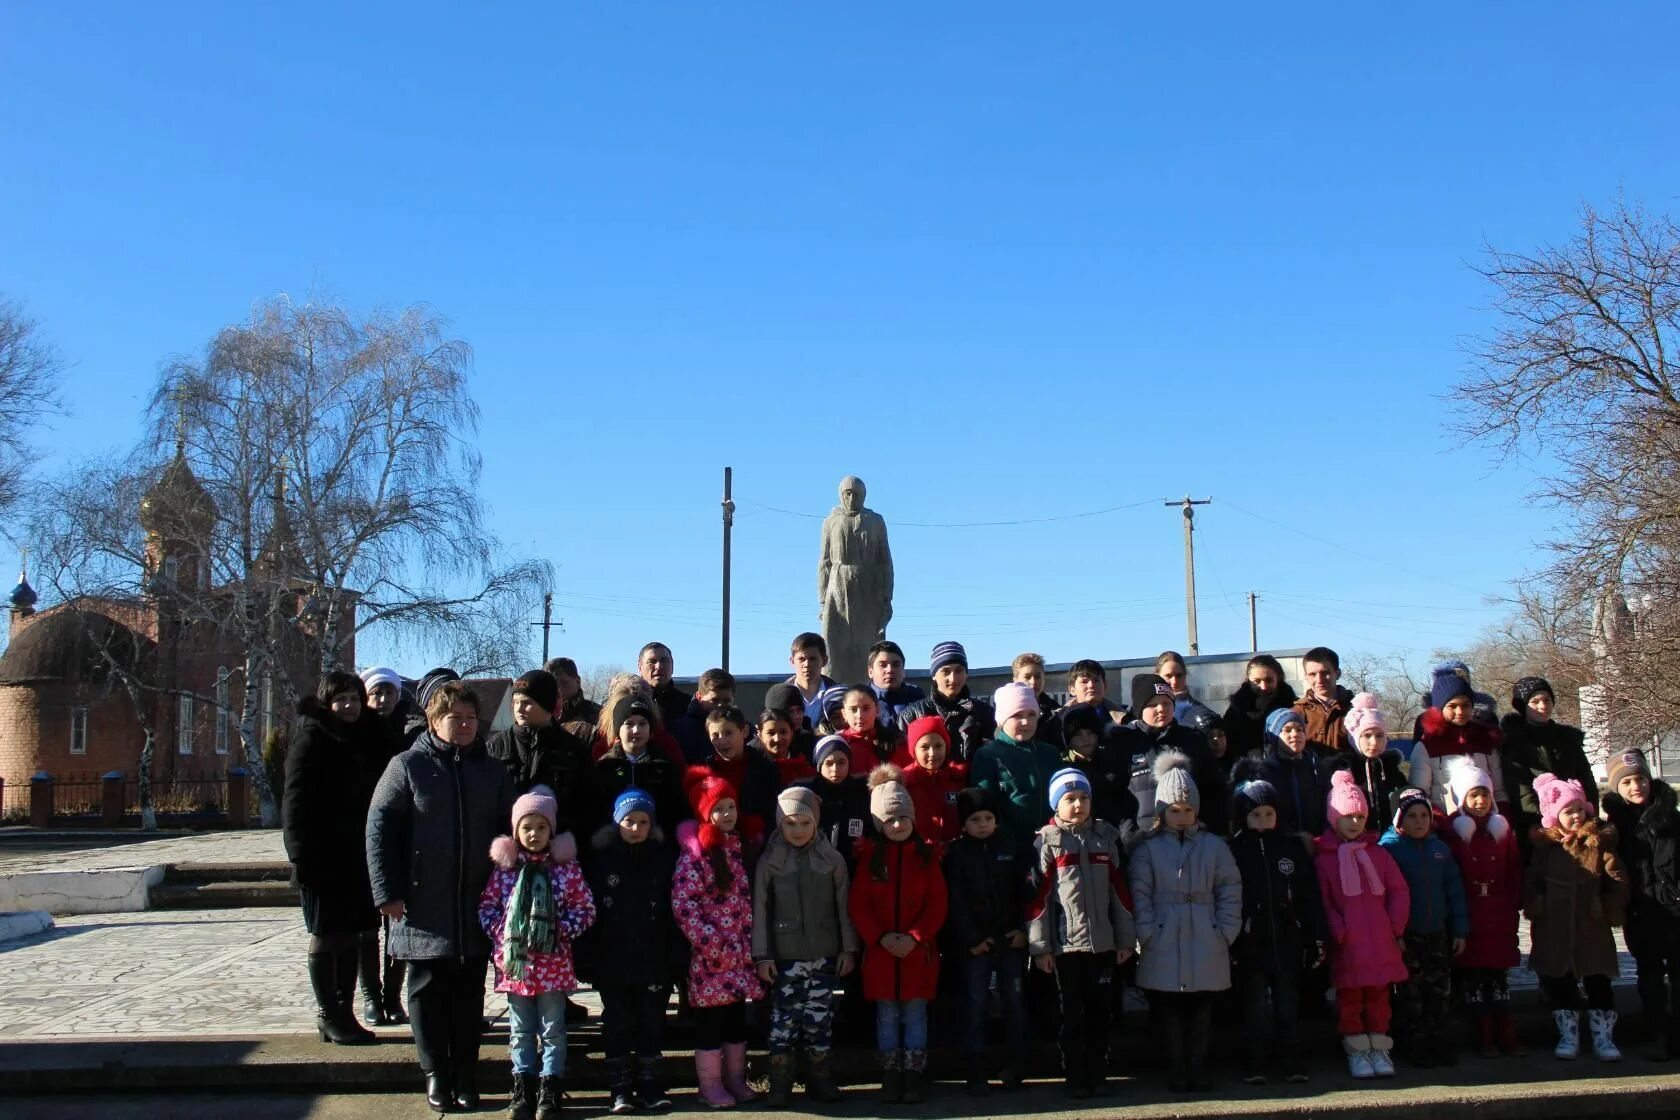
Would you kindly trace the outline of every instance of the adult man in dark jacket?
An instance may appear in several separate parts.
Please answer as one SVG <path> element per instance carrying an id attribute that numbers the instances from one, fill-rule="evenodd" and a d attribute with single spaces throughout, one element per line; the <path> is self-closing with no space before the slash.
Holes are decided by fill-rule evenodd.
<path id="1" fill-rule="evenodd" d="M 428 696 L 428 726 L 411 749 L 392 759 L 375 789 L 366 824 L 366 854 L 374 903 L 390 921 L 390 955 L 410 961 L 410 1017 L 430 1106 L 436 1111 L 479 1106 L 476 1073 L 481 1036 L 485 973 L 491 946 L 476 917 L 478 900 L 491 871 L 490 843 L 509 828 L 514 794 L 506 768 L 486 753 L 478 739 L 479 701 L 462 681 L 441 682 Z"/>
<path id="2" fill-rule="evenodd" d="M 686 716 L 693 697 L 677 688 L 674 683 L 674 657 L 669 647 L 658 641 L 643 645 L 638 658 L 638 673 L 650 687 L 665 727 L 671 728 Z"/>

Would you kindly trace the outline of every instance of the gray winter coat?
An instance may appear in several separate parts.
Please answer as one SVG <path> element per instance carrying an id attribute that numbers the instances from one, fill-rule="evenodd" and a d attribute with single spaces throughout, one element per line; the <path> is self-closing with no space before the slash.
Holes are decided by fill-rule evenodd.
<path id="1" fill-rule="evenodd" d="M 388 951 L 392 958 L 410 960 L 486 958 L 492 949 L 477 919 L 477 903 L 492 870 L 490 843 L 509 828 L 514 793 L 507 768 L 487 754 L 481 742 L 460 750 L 444 744 L 428 731 L 419 736 L 412 747 L 390 761 L 375 790 L 366 825 L 367 860 L 375 905 L 402 900 L 407 911 L 402 919 L 390 925 Z"/>
<path id="2" fill-rule="evenodd" d="M 849 877 L 844 860 L 820 831 L 805 848 L 792 848 L 779 833 L 773 834 L 756 866 L 752 934 L 752 953 L 755 961 L 774 960 L 806 961 L 837 957 L 842 952 L 857 953 L 861 945 L 849 915 Z"/>
<path id="3" fill-rule="evenodd" d="M 1038 832 L 1030 881 L 1033 896 L 1027 908 L 1029 953 L 1034 956 L 1080 952 L 1101 953 L 1132 949 L 1135 943 L 1133 918 L 1130 911 L 1118 831 L 1109 823 L 1098 820 L 1071 829 L 1053 821 Z"/>
<path id="4" fill-rule="evenodd" d="M 1182 835 L 1166 830 L 1157 831 L 1131 851 L 1129 868 L 1135 918 L 1140 942 L 1136 985 L 1147 990 L 1167 992 L 1221 991 L 1231 986 L 1230 947 L 1242 928 L 1242 879 L 1229 847 L 1198 824 Z"/>

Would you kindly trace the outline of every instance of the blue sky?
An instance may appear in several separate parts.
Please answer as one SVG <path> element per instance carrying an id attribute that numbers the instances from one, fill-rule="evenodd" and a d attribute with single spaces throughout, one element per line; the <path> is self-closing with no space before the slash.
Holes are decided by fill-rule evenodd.
<path id="1" fill-rule="evenodd" d="M 0 290 L 24 301 L 69 360 L 73 414 L 43 437 L 46 470 L 135 438 L 139 408 L 158 367 L 275 293 L 328 295 L 360 308 L 428 301 L 475 347 L 487 519 L 511 548 L 555 563 L 561 650 L 587 664 L 626 663 L 649 637 L 672 644 L 682 673 L 716 662 L 721 467 L 736 468 L 736 670 L 783 666 L 789 636 L 815 622 L 817 527 L 843 474 L 861 473 L 890 527 L 899 571 L 894 636 L 918 664 L 941 638 L 962 639 L 979 665 L 1034 647 L 1053 660 L 1146 655 L 1184 642 L 1181 520 L 1160 498 L 1213 495 L 1197 522 L 1203 652 L 1247 648 L 1245 591 L 1260 590 L 1262 644 L 1419 653 L 1472 639 L 1559 526 L 1556 512 L 1528 504 L 1536 463 L 1501 464 L 1448 434 L 1443 393 L 1464 368 L 1463 339 L 1489 326 L 1488 289 L 1470 269 L 1485 243 L 1522 249 L 1569 236 L 1580 204 L 1626 196 L 1668 209 L 1676 181 L 1671 74 L 1659 51 L 1680 29 L 1673 4 L 1368 6 L 1210 4 L 1170 12 L 1122 4 L 708 5 L 616 3 L 507 6 L 492 17 L 437 3 L 9 7 L 0 25 Z M 1104 516 L 1008 527 L 918 527 L 1054 517 L 1123 506 Z"/>

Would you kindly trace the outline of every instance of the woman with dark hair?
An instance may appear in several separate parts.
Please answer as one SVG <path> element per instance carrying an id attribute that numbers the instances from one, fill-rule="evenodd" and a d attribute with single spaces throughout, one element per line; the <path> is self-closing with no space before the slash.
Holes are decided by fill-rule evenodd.
<path id="1" fill-rule="evenodd" d="M 367 937 L 376 937 L 380 919 L 373 900 L 364 853 L 363 832 L 373 792 L 386 758 L 371 717 L 367 715 L 365 686 L 355 674 L 332 670 L 320 679 L 314 696 L 303 698 L 286 762 L 286 778 L 282 805 L 284 845 L 293 867 L 292 881 L 300 889 L 305 924 L 309 933 L 308 970 L 319 1013 L 318 1028 L 322 1039 L 337 1044 L 368 1043 L 376 1037 L 357 1021 L 353 1009 L 360 943 Z"/>
<path id="2" fill-rule="evenodd" d="M 1234 759 L 1261 755 L 1265 746 L 1264 731 L 1265 719 L 1272 711 L 1293 706 L 1299 697 L 1286 681 L 1281 663 L 1270 654 L 1256 654 L 1246 663 L 1244 683 L 1229 696 L 1229 704 L 1222 720 L 1227 742 L 1227 757 Z"/>
<path id="3" fill-rule="evenodd" d="M 490 943 L 477 918 L 478 900 L 493 868 L 489 845 L 507 826 L 514 798 L 508 769 L 489 756 L 479 735 L 479 700 L 463 682 L 452 679 L 430 690 L 425 710 L 428 725 L 411 748 L 390 761 L 375 790 L 366 820 L 366 857 L 374 901 L 390 922 L 390 954 L 409 963 L 408 1008 L 420 1065 L 427 1081 L 427 1102 L 434 1111 L 476 1110 L 480 1102 L 476 1079 Z"/>

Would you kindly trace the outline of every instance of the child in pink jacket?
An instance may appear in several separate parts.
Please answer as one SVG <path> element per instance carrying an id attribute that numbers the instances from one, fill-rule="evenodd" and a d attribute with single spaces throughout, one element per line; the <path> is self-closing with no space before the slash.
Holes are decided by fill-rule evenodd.
<path id="1" fill-rule="evenodd" d="M 1366 831 L 1369 804 L 1350 772 L 1343 770 L 1333 773 L 1326 814 L 1329 825 L 1317 841 L 1315 862 L 1331 937 L 1331 977 L 1336 993 L 1338 1024 L 1352 1077 L 1363 1079 L 1394 1076 L 1391 1053 L 1389 985 L 1408 980 L 1400 943 L 1411 910 L 1408 884 L 1392 857 L 1378 845 L 1376 833 Z"/>

